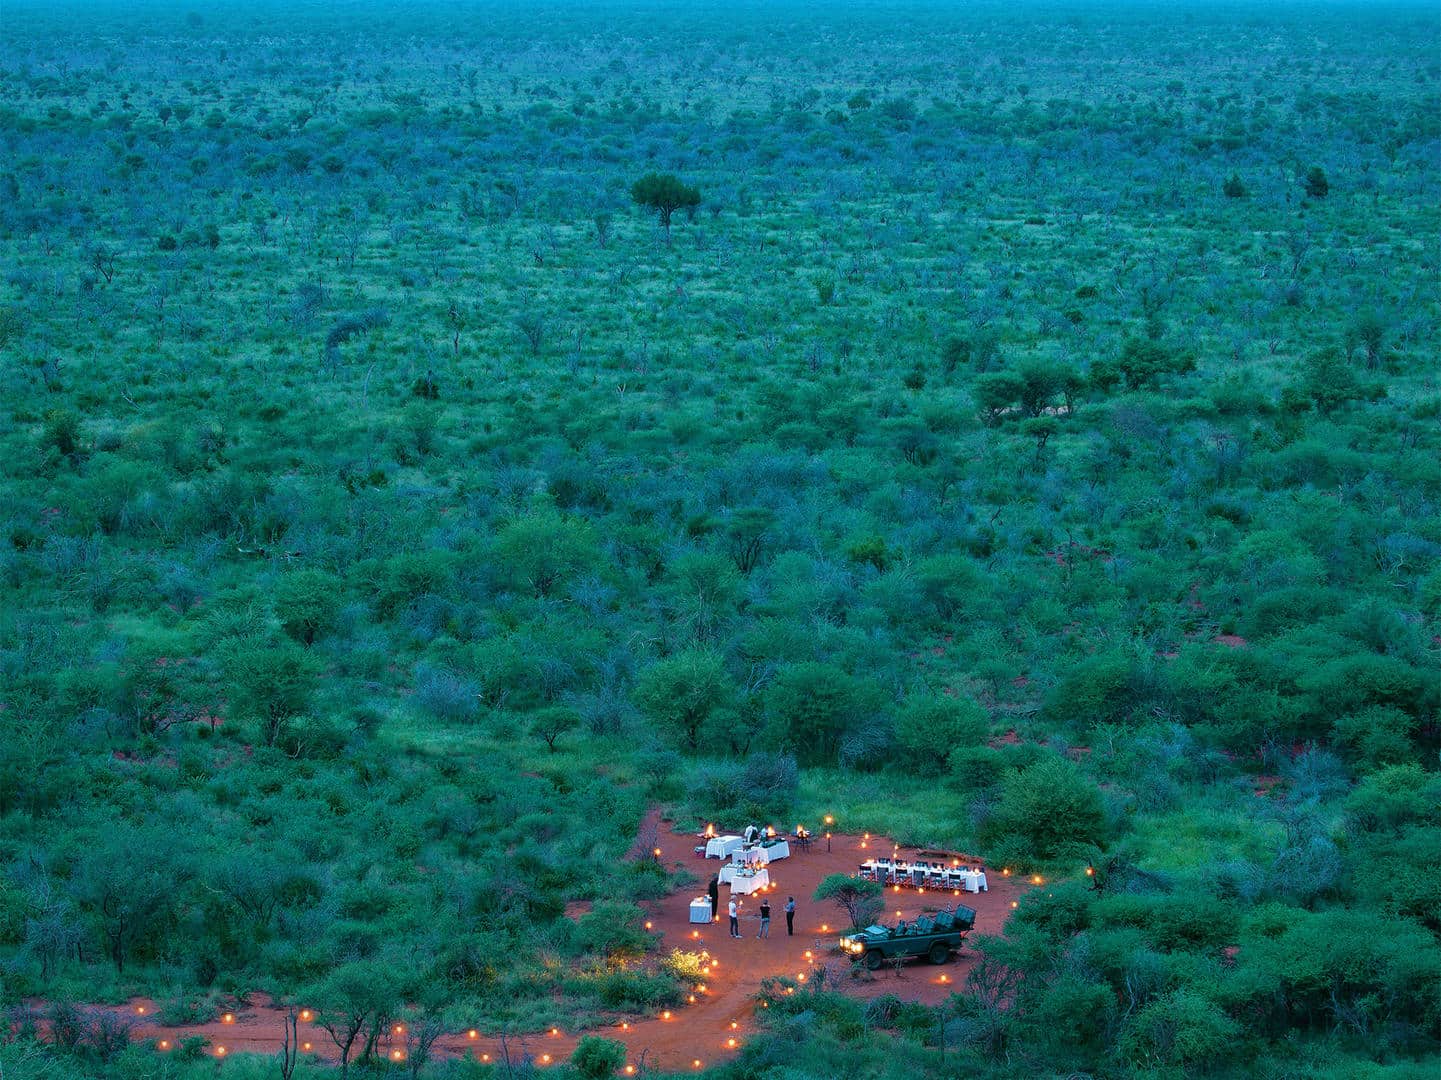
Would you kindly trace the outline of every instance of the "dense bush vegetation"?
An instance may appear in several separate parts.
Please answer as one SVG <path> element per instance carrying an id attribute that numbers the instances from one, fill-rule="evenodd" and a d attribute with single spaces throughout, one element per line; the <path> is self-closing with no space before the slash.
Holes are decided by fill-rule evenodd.
<path id="1" fill-rule="evenodd" d="M 728 821 L 786 815 L 973 850 L 1062 882 L 1028 895 L 963 990 L 941 1009 L 813 991 L 775 996 L 735 1076 L 935 1075 L 1418 1075 L 1435 1062 L 1441 993 L 1441 726 L 1441 386 L 1437 385 L 1438 21 L 1429 7 L 1330 4 L 1233 8 L 793 5 L 545 8 L 256 4 L 200 13 L 145 3 L 78 8 L 11 1 L 0 50 L 0 1004 L 45 999 L 0 1052 L 6 1076 L 151 1075 L 151 1059 L 78 1005 L 145 991 L 191 1017 L 222 993 L 301 994 L 361 1033 L 396 1012 L 513 1031 L 672 1002 L 677 989 L 633 906 L 670 885 L 653 862 L 622 863 L 649 802 Z M 580 1075 L 605 1075 L 615 1051 L 594 1040 L 573 1059 Z M 574 899 L 603 900 L 597 918 L 562 918 Z M 42 1021 L 64 1052 L 35 1047 Z"/>

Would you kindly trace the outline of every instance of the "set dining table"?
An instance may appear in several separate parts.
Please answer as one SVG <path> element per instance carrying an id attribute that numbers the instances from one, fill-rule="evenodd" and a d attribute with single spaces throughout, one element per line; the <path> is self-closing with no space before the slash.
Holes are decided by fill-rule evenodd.
<path id="1" fill-rule="evenodd" d="M 956 889 L 971 893 L 989 891 L 985 870 L 975 866 L 968 867 L 954 866 L 931 862 L 909 862 L 887 859 L 871 859 L 860 864 L 859 876 L 886 885 L 894 885 Z"/>

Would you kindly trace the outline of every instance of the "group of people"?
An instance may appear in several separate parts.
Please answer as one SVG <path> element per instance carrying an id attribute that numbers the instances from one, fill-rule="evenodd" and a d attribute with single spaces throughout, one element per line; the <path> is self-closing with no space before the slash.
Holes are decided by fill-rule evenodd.
<path id="1" fill-rule="evenodd" d="M 731 936 L 738 939 L 745 936 L 739 932 L 739 920 L 744 903 L 732 894 L 728 904 L 729 927 Z M 762 896 L 759 909 L 760 927 L 757 937 L 768 939 L 771 919 L 771 905 L 768 897 Z M 719 898 L 719 877 L 713 875 L 708 891 L 713 921 L 717 918 Z M 788 896 L 783 909 L 786 921 L 787 936 L 793 936 L 794 932 L 795 900 L 793 896 Z"/>

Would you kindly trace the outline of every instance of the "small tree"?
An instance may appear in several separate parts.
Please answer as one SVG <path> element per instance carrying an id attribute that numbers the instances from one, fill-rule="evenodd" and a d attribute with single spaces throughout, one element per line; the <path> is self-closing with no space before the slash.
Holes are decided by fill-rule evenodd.
<path id="1" fill-rule="evenodd" d="M 388 967 L 379 963 L 355 962 L 338 968 L 311 992 L 310 997 L 320 1003 L 315 1023 L 329 1034 L 339 1053 L 342 1069 L 342 1080 L 346 1080 L 350 1061 L 356 1042 L 364 1031 L 375 1032 L 382 1028 L 396 1012 L 400 1001 L 393 975 Z"/>
<path id="2" fill-rule="evenodd" d="M 549 751 L 554 753 L 560 736 L 578 727 L 580 719 L 578 713 L 572 708 L 564 706 L 553 706 L 541 709 L 533 716 L 530 726 L 530 732 L 545 742 Z"/>
<path id="3" fill-rule="evenodd" d="M 700 205 L 701 194 L 698 188 L 685 184 L 673 174 L 648 173 L 634 183 L 631 190 L 632 198 L 636 203 L 656 211 L 669 243 L 672 215 L 678 209 L 692 210 Z"/>
<path id="4" fill-rule="evenodd" d="M 332 627 L 340 610 L 341 583 L 334 575 L 315 570 L 301 570 L 281 578 L 276 591 L 276 608 L 283 627 L 289 636 L 307 646 L 313 644 L 317 637 Z"/>
<path id="5" fill-rule="evenodd" d="M 1327 197 L 1329 190 L 1329 182 L 1323 169 L 1319 166 L 1313 166 L 1308 171 L 1303 181 L 1303 187 L 1307 197 L 1319 199 Z"/>
<path id="6" fill-rule="evenodd" d="M 881 910 L 883 889 L 879 883 L 843 874 L 831 874 L 822 880 L 812 896 L 816 902 L 831 900 L 844 911 L 852 926 L 864 926 Z"/>
<path id="7" fill-rule="evenodd" d="M 261 740 L 268 746 L 275 746 L 291 722 L 306 712 L 315 683 L 318 665 L 303 648 L 288 640 L 276 645 L 251 644 L 240 647 L 229 659 L 231 707 L 235 714 L 257 721 Z"/>
<path id="8" fill-rule="evenodd" d="M 1246 198 L 1249 193 L 1246 186 L 1237 173 L 1233 173 L 1223 182 L 1223 193 L 1227 198 L 1236 199 Z"/>
<path id="9" fill-rule="evenodd" d="M 659 661 L 645 671 L 638 682 L 635 693 L 636 704 L 657 727 L 680 740 L 687 749 L 698 750 L 704 732 L 714 717 L 729 710 L 735 696 L 735 688 L 719 653 L 707 649 L 691 648 Z"/>

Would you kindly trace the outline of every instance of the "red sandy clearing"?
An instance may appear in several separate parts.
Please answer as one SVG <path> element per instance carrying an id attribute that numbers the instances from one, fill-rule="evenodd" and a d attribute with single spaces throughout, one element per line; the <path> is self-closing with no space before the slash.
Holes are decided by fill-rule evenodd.
<path id="1" fill-rule="evenodd" d="M 742 940 L 731 939 L 724 924 L 691 925 L 688 906 L 722 864 L 692 854 L 697 838 L 661 827 L 653 840 L 665 865 L 688 868 L 701 880 L 695 885 L 648 906 L 647 914 L 661 949 L 706 950 L 715 963 L 694 1003 L 678 1006 L 670 1017 L 650 1017 L 590 1031 L 627 1044 L 630 1063 L 640 1068 L 683 1070 L 714 1064 L 733 1055 L 754 1027 L 750 1014 L 763 977 L 803 975 L 813 985 L 816 967 L 826 966 L 826 985 L 864 999 L 890 992 L 903 999 L 937 1005 L 964 981 L 976 958 L 967 950 L 943 967 L 915 961 L 900 970 L 852 976 L 850 963 L 832 954 L 842 916 L 833 904 L 817 905 L 809 899 L 820 880 L 830 873 L 853 873 L 861 861 L 876 854 L 914 856 L 918 849 L 895 846 L 883 838 L 835 834 L 828 853 L 825 838 L 771 866 L 773 886 L 769 893 L 773 914 L 770 939 L 757 939 L 759 896 L 745 897 Z M 208 1039 L 210 1056 L 225 1057 L 238 1053 L 277 1054 L 283 1041 L 282 1013 L 260 994 L 249 1008 L 235 1010 L 232 1021 L 168 1028 L 152 1022 L 158 1004 L 150 999 L 135 999 L 114 1009 L 137 1020 L 134 1036 L 171 1050 L 184 1038 L 198 1035 Z M 1000 934 L 1014 899 L 1029 886 L 988 867 L 990 891 L 979 895 L 887 890 L 884 920 L 913 919 L 926 911 L 960 902 L 977 909 L 975 933 Z M 529 1058 L 540 1068 L 567 1060 L 578 1042 L 579 1033 L 561 1032 L 510 1037 L 507 1050 L 513 1064 Z M 444 1036 L 433 1047 L 437 1057 L 472 1055 L 483 1061 L 501 1062 L 503 1051 L 498 1039 L 462 1032 Z M 302 1019 L 299 1029 L 303 1052 L 324 1060 L 336 1060 L 336 1051 L 324 1030 Z M 379 1048 L 385 1056 L 403 1061 L 405 1032 L 392 1032 Z M 786 937 L 783 907 L 788 894 L 797 898 L 795 936 Z M 721 887 L 722 917 L 730 889 Z"/>

